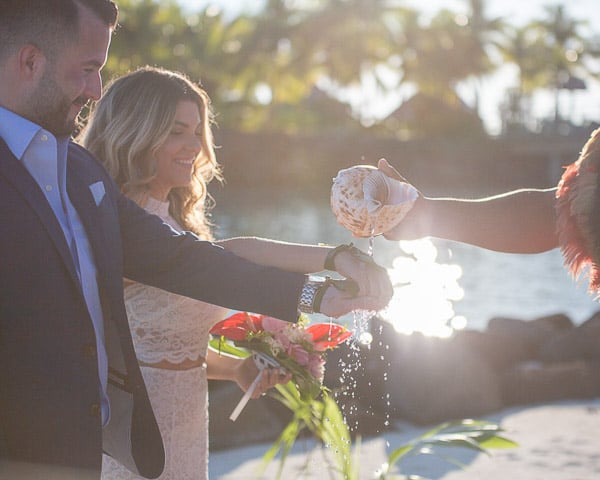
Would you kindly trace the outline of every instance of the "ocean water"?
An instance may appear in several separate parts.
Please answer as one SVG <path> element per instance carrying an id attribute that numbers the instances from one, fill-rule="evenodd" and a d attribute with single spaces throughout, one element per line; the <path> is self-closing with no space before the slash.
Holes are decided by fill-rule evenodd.
<path id="1" fill-rule="evenodd" d="M 533 319 L 540 316 L 557 313 L 567 314 L 577 324 L 586 320 L 600 308 L 597 302 L 588 294 L 586 282 L 582 278 L 578 282 L 570 276 L 563 265 L 561 252 L 557 249 L 540 254 L 520 255 L 499 253 L 463 244 L 436 240 L 442 258 L 446 261 L 460 265 L 463 270 L 458 282 L 464 291 L 464 297 L 453 304 L 457 314 L 465 316 L 473 328 L 484 328 L 491 317 L 502 316 L 525 319 Z"/>
<path id="2" fill-rule="evenodd" d="M 588 319 L 600 306 L 586 291 L 585 281 L 578 282 L 571 278 L 563 266 L 560 250 L 531 255 L 504 254 L 441 239 L 426 239 L 414 242 L 390 242 L 379 236 L 374 243 L 373 253 L 377 262 L 386 267 L 397 286 L 392 304 L 382 315 L 394 324 L 400 332 L 422 331 L 427 334 L 442 336 L 449 334 L 449 326 L 483 330 L 491 318 L 500 316 L 531 320 L 548 314 L 565 313 L 578 325 Z M 250 192 L 228 192 L 217 199 L 217 206 L 212 213 L 218 237 L 253 235 L 294 242 L 338 244 L 352 242 L 365 251 L 369 248 L 368 240 L 353 238 L 348 231 L 337 224 L 329 208 L 328 199 L 322 192 L 308 197 L 300 192 L 289 194 L 254 190 Z"/>

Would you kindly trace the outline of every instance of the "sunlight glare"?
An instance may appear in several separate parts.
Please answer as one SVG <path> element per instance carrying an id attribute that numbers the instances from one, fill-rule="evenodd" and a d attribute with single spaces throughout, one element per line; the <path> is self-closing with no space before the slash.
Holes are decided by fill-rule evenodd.
<path id="1" fill-rule="evenodd" d="M 450 325 L 453 330 L 464 330 L 467 326 L 467 319 L 463 316 L 456 316 L 451 320 Z"/>
<path id="2" fill-rule="evenodd" d="M 453 302 L 463 299 L 464 293 L 457 280 L 463 275 L 460 265 L 437 263 L 437 249 L 431 240 L 423 239 L 414 241 L 400 241 L 399 245 L 404 254 L 394 259 L 392 268 L 388 272 L 394 287 L 394 297 L 388 306 L 382 313 L 383 318 L 393 324 L 397 332 L 408 334 L 418 332 L 428 336 L 449 337 L 455 329 L 465 328 L 466 324 L 464 317 L 455 317 Z"/>

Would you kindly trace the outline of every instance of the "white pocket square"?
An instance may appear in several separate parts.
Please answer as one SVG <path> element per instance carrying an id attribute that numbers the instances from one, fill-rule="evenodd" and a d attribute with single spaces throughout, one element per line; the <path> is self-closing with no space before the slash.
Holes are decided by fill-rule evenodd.
<path id="1" fill-rule="evenodd" d="M 105 195 L 105 190 L 104 185 L 102 181 L 100 181 L 90 185 L 89 188 L 94 198 L 97 207 L 98 206 L 99 206 L 101 202 Z"/>

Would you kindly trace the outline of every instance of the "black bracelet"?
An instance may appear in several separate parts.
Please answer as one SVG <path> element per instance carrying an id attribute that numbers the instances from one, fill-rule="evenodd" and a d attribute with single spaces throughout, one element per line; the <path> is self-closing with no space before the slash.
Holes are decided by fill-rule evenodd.
<path id="1" fill-rule="evenodd" d="M 349 244 L 343 244 L 336 247 L 329 251 L 326 256 L 324 264 L 324 269 L 326 270 L 335 271 L 335 265 L 334 261 L 337 254 L 344 251 L 348 251 L 357 248 L 351 243 Z"/>
<path id="2" fill-rule="evenodd" d="M 325 259 L 324 266 L 324 270 L 336 271 L 334 261 L 336 256 L 341 252 L 347 251 L 354 257 L 362 262 L 371 264 L 375 264 L 373 258 L 362 251 L 353 245 L 353 243 L 348 244 L 344 244 L 340 245 L 329 251 Z"/>

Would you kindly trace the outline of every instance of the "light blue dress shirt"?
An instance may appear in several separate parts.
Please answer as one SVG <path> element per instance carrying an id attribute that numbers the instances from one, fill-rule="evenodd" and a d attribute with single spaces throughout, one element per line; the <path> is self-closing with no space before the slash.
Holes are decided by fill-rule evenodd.
<path id="1" fill-rule="evenodd" d="M 0 134 L 15 157 L 21 161 L 42 190 L 62 229 L 72 254 L 96 336 L 96 342 L 101 393 L 102 423 L 106 424 L 109 418 L 109 404 L 106 392 L 108 364 L 104 341 L 103 317 L 99 295 L 97 280 L 97 273 L 93 253 L 86 232 L 79 216 L 68 196 L 66 189 L 66 176 L 67 154 L 69 141 L 68 137 L 58 139 L 48 131 L 0 106 Z"/>

